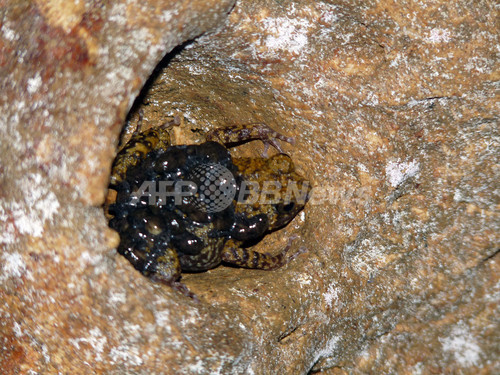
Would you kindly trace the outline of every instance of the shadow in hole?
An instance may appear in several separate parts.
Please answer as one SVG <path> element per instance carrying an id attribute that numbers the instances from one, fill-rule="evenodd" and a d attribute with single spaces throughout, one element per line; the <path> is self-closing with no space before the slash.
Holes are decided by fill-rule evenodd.
<path id="1" fill-rule="evenodd" d="M 185 49 L 186 47 L 194 42 L 194 40 L 190 40 L 175 47 L 173 50 L 166 54 L 153 70 L 136 98 L 125 119 L 124 125 L 130 121 L 132 117 L 144 104 L 144 99 L 155 81 L 164 69 L 166 69 L 171 61 Z M 126 126 L 123 126 L 120 135 L 120 140 L 123 139 L 124 133 L 126 130 Z"/>

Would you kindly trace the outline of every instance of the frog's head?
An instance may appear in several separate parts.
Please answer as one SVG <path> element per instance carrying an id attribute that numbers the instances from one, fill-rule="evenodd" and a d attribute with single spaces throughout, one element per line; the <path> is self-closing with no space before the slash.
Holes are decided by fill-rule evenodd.
<path id="1" fill-rule="evenodd" d="M 296 172 L 293 162 L 287 154 L 279 154 L 269 158 L 248 158 L 236 159 L 235 162 L 245 182 L 252 190 L 246 200 L 237 204 L 236 211 L 244 213 L 249 217 L 261 214 L 267 215 L 268 223 L 268 232 L 284 226 L 290 222 L 304 207 L 309 198 L 311 188 L 310 183 Z"/>

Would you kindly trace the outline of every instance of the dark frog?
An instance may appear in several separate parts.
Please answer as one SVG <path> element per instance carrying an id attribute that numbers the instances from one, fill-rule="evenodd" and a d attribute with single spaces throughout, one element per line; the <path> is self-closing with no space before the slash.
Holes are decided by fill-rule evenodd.
<path id="1" fill-rule="evenodd" d="M 182 271 L 203 271 L 217 266 L 223 262 L 242 267 L 267 270 L 277 268 L 285 264 L 291 257 L 287 256 L 288 246 L 276 256 L 252 251 L 246 247 L 257 242 L 269 232 L 285 226 L 302 210 L 308 198 L 310 190 L 308 181 L 296 173 L 293 163 L 289 156 L 281 153 L 272 157 L 232 158 L 225 145 L 232 145 L 255 139 L 259 139 L 281 150 L 276 140 L 291 141 L 261 123 L 215 130 L 207 134 L 207 142 L 197 145 L 171 146 L 168 131 L 163 128 L 154 128 L 133 136 L 116 157 L 112 171 L 110 188 L 116 191 L 116 200 L 105 208 L 110 218 L 109 225 L 120 234 L 118 252 L 126 257 L 140 272 L 157 280 L 176 286 Z"/>

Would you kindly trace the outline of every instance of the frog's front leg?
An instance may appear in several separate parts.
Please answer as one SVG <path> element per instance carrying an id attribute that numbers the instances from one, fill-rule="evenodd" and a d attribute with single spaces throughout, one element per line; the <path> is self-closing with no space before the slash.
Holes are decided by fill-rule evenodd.
<path id="1" fill-rule="evenodd" d="M 217 128 L 210 131 L 206 134 L 206 140 L 215 141 L 226 145 L 246 142 L 252 140 L 262 140 L 266 146 L 265 152 L 266 152 L 270 144 L 280 152 L 283 153 L 282 149 L 277 141 L 278 140 L 293 144 L 294 143 L 294 139 L 281 134 L 271 128 L 263 123 L 252 123 L 254 124 L 239 125 L 235 125 L 223 128 Z"/>
<path id="2" fill-rule="evenodd" d="M 289 243 L 278 255 L 272 255 L 265 253 L 261 253 L 251 250 L 239 247 L 236 244 L 233 240 L 228 240 L 222 252 L 222 261 L 234 265 L 241 267 L 253 269 L 257 269 L 270 270 L 278 268 L 286 264 L 296 256 L 291 257 L 287 256 L 292 243 Z"/>
<path id="3" fill-rule="evenodd" d="M 166 149 L 170 144 L 170 138 L 167 129 L 162 127 L 147 129 L 145 132 L 134 134 L 124 147 L 120 150 L 115 159 L 112 169 L 110 182 L 110 186 L 113 187 L 117 185 L 125 179 L 128 168 L 139 164 L 147 155 L 151 151 L 155 149 L 164 148 Z"/>
<path id="4" fill-rule="evenodd" d="M 119 252 L 127 258 L 137 270 L 146 276 L 150 277 L 153 281 L 162 283 L 167 285 L 187 296 L 197 301 L 197 298 L 184 284 L 178 281 L 181 275 L 181 268 L 178 256 L 174 249 L 168 248 L 163 251 L 153 250 L 146 253 L 138 252 L 132 249 L 123 250 L 119 248 Z"/>
<path id="5" fill-rule="evenodd" d="M 175 250 L 170 248 L 162 249 L 148 248 L 141 250 L 136 249 L 136 244 L 125 237 L 121 239 L 121 242 L 118 248 L 118 252 L 124 256 L 135 268 L 143 274 L 152 278 L 156 281 L 162 282 L 166 284 L 171 284 L 179 279 L 181 274 L 181 268 L 178 256 Z"/>

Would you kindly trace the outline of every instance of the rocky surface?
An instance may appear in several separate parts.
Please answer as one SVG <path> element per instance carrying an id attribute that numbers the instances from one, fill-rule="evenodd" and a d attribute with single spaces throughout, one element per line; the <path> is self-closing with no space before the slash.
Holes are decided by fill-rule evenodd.
<path id="1" fill-rule="evenodd" d="M 499 332 L 499 134 L 496 92 L 498 77 L 498 34 L 493 3 L 487 1 L 415 2 L 402 4 L 388 1 L 239 1 L 224 22 L 232 1 L 156 1 L 99 3 L 36 1 L 5 4 L 0 32 L 0 152 L 0 245 L 0 316 L 1 368 L 8 373 L 218 373 L 223 374 L 464 373 L 500 373 Z M 199 303 L 139 275 L 114 249 L 119 238 L 107 227 L 101 207 L 119 134 L 131 104 L 163 55 L 178 45 L 216 27 L 218 31 L 199 38 L 164 58 L 137 100 L 127 122 L 125 137 L 134 129 L 142 112 L 142 126 L 158 126 L 176 114 L 183 122 L 172 131 L 176 143 L 199 142 L 210 128 L 236 123 L 263 122 L 296 139 L 296 144 L 282 146 L 316 188 L 309 206 L 288 227 L 265 238 L 255 249 L 273 252 L 285 245 L 290 235 L 300 235 L 293 246 L 305 246 L 307 250 L 284 268 L 270 272 L 221 267 L 204 273 L 183 275 L 183 280 L 198 297 Z M 260 145 L 251 144 L 234 149 L 234 155 L 257 155 Z"/>

